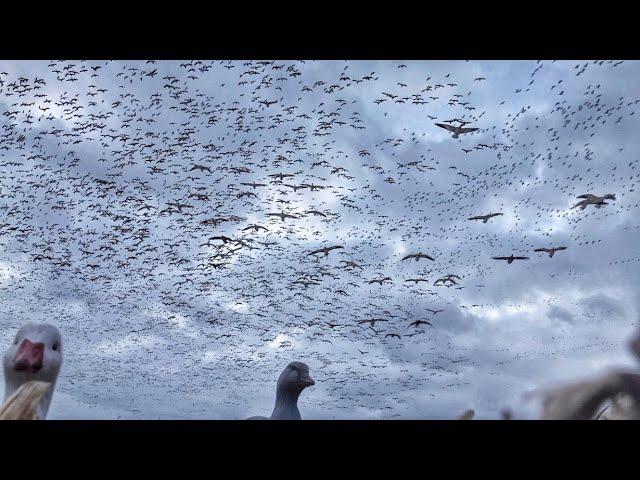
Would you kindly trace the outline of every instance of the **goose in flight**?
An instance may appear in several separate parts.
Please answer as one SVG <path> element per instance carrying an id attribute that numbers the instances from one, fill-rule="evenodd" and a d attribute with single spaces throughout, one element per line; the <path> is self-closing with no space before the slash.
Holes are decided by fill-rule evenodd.
<path id="1" fill-rule="evenodd" d="M 482 220 L 482 222 L 486 224 L 490 218 L 497 216 L 503 215 L 503 213 L 492 213 L 485 215 L 481 215 L 468 218 L 468 220 Z"/>
<path id="2" fill-rule="evenodd" d="M 415 320 L 409 324 L 409 327 L 414 326 L 417 328 L 418 327 L 423 324 L 426 324 L 430 326 L 434 326 L 429 322 L 424 320 Z"/>
<path id="3" fill-rule="evenodd" d="M 390 277 L 385 277 L 381 279 L 373 279 L 369 281 L 368 280 L 368 284 L 378 283 L 380 285 L 387 281 L 392 281 L 392 278 Z"/>
<path id="4" fill-rule="evenodd" d="M 317 282 L 312 281 L 308 280 L 298 280 L 291 283 L 296 284 L 303 284 L 306 290 L 310 285 L 319 285 L 319 283 Z"/>
<path id="5" fill-rule="evenodd" d="M 478 128 L 470 127 L 455 126 L 446 124 L 438 123 L 434 124 L 438 126 L 449 131 L 453 132 L 452 138 L 458 138 L 460 134 L 469 133 L 478 130 Z"/>
<path id="6" fill-rule="evenodd" d="M 286 218 L 298 219 L 299 217 L 281 212 L 279 213 L 266 213 L 267 216 L 276 216 L 280 218 L 283 222 Z"/>
<path id="7" fill-rule="evenodd" d="M 258 225 L 250 225 L 242 229 L 242 231 L 251 230 L 251 229 L 257 232 L 258 231 L 261 229 L 267 231 L 269 230 L 265 227 Z"/>
<path id="8" fill-rule="evenodd" d="M 56 327 L 48 324 L 42 324 L 26 323 L 17 333 L 12 344 L 4 354 L 3 361 L 5 380 L 5 402 L 26 382 L 35 381 L 48 382 L 51 386 L 48 392 L 41 401 L 38 407 L 38 418 L 45 419 L 48 411 L 56 381 L 62 364 L 62 341 L 60 333 Z"/>
<path id="9" fill-rule="evenodd" d="M 271 174 L 267 176 L 278 179 L 282 181 L 285 178 L 295 177 L 294 176 L 293 174 L 277 173 L 275 174 Z"/>
<path id="10" fill-rule="evenodd" d="M 562 247 L 542 248 L 538 248 L 533 250 L 536 252 L 544 252 L 548 253 L 551 259 L 554 255 L 556 251 L 565 250 L 568 248 L 564 246 L 560 246 Z"/>
<path id="11" fill-rule="evenodd" d="M 587 199 L 596 201 L 611 200 L 616 200 L 615 194 L 605 194 L 604 196 L 600 197 L 596 195 L 590 194 L 584 194 L 577 197 L 578 198 Z"/>
<path id="12" fill-rule="evenodd" d="M 405 282 L 413 282 L 417 285 L 420 282 L 426 282 L 430 281 L 428 279 L 420 278 L 408 278 L 410 279 L 406 279 Z"/>
<path id="13" fill-rule="evenodd" d="M 420 258 L 425 258 L 434 261 L 434 258 L 426 254 L 420 253 L 416 253 L 414 254 L 410 254 L 402 258 L 402 261 L 412 258 L 419 262 Z"/>
<path id="14" fill-rule="evenodd" d="M 309 210 L 304 213 L 306 214 L 312 214 L 316 216 L 328 217 L 327 216 L 327 215 L 322 212 L 315 210 Z"/>
<path id="15" fill-rule="evenodd" d="M 205 170 L 211 173 L 212 173 L 210 167 L 202 165 L 194 164 L 190 170 L 189 171 L 199 170 L 200 171 L 205 171 Z"/>
<path id="16" fill-rule="evenodd" d="M 402 337 L 398 334 L 394 333 L 389 333 L 385 335 L 385 338 L 392 337 L 394 337 L 399 339 Z"/>
<path id="17" fill-rule="evenodd" d="M 445 311 L 442 309 L 438 310 L 434 310 L 426 308 L 428 309 L 425 309 L 433 314 L 435 314 Z"/>
<path id="18" fill-rule="evenodd" d="M 308 255 L 312 255 L 320 253 L 324 253 L 324 256 L 328 256 L 330 251 L 337 249 L 342 249 L 345 247 L 341 246 L 332 246 L 330 247 L 325 247 L 317 250 L 311 251 L 313 252 L 308 253 Z"/>
<path id="19" fill-rule="evenodd" d="M 506 260 L 508 264 L 512 264 L 514 260 L 528 260 L 529 258 L 530 257 L 518 256 L 514 256 L 513 254 L 507 257 L 493 257 L 493 259 L 500 260 Z"/>
<path id="20" fill-rule="evenodd" d="M 340 263 L 345 263 L 344 267 L 342 268 L 358 268 L 362 269 L 364 268 L 360 265 L 353 261 L 347 261 L 341 260 Z"/>
<path id="21" fill-rule="evenodd" d="M 387 322 L 388 320 L 389 319 L 375 318 L 373 319 L 371 319 L 361 320 L 356 323 L 361 324 L 369 323 L 373 328 L 375 325 L 375 323 L 380 322 Z"/>
<path id="22" fill-rule="evenodd" d="M 576 204 L 571 207 L 573 208 L 580 207 L 583 211 L 589 204 L 595 205 L 596 208 L 601 208 L 602 205 L 607 205 L 608 203 L 604 200 L 616 200 L 615 194 L 606 194 L 601 197 L 596 195 L 590 194 L 584 194 L 577 197 L 583 199 Z"/>
<path id="23" fill-rule="evenodd" d="M 251 182 L 252 183 L 244 182 L 246 183 L 241 182 L 240 184 L 245 186 L 249 186 L 253 188 L 254 189 L 258 187 L 264 187 L 268 185 L 259 183 Z"/>
<path id="24" fill-rule="evenodd" d="M 315 384 L 315 381 L 309 376 L 309 368 L 305 363 L 299 362 L 292 362 L 284 369 L 279 378 L 277 384 L 276 397 L 274 410 L 269 418 L 258 416 L 248 418 L 248 420 L 301 420 L 302 418 L 297 405 L 298 399 L 304 389 Z"/>
<path id="25" fill-rule="evenodd" d="M 455 280 L 451 279 L 437 279 L 434 283 L 433 285 L 436 286 L 443 285 L 448 287 L 452 285 L 457 285 L 457 281 L 456 283 Z M 449 284 L 445 283 L 447 282 L 452 282 Z"/>

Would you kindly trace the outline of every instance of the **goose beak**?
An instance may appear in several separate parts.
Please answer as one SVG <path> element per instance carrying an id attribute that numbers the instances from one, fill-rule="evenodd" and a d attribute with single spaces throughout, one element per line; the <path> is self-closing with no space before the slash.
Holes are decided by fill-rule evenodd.
<path id="1" fill-rule="evenodd" d="M 306 388 L 307 387 L 315 385 L 315 381 L 309 376 L 308 376 L 302 380 L 302 381 Z"/>
<path id="2" fill-rule="evenodd" d="M 25 338 L 20 345 L 13 359 L 15 371 L 25 371 L 31 373 L 37 373 L 43 366 L 44 343 L 34 343 Z"/>

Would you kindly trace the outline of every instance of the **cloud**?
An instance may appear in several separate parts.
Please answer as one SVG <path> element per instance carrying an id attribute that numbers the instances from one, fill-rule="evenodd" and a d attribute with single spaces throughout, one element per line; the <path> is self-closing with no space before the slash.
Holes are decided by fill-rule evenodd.
<path id="1" fill-rule="evenodd" d="M 637 160 L 638 62 L 557 62 L 508 61 L 478 62 L 397 62 L 276 62 L 275 66 L 244 62 L 163 62 L 6 62 L 0 103 L 0 169 L 0 202 L 7 217 L 0 221 L 1 342 L 6 344 L 20 325 L 30 319 L 57 324 L 65 337 L 65 363 L 51 411 L 53 418 L 243 418 L 272 411 L 276 377 L 291 359 L 306 361 L 318 383 L 300 398 L 304 418 L 451 418 L 472 407 L 481 418 L 495 418 L 503 405 L 513 406 L 521 416 L 535 416 L 535 405 L 521 400 L 524 390 L 628 361 L 623 344 L 640 314 L 636 215 L 639 202 Z M 572 209 L 577 194 L 616 192 L 617 200 L 602 208 Z M 456 139 L 433 123 L 454 118 L 470 121 L 481 130 Z M 285 221 L 264 216 L 266 212 L 302 213 L 312 208 L 328 215 Z M 46 80 L 42 87 L 19 96 L 19 77 Z M 335 244 L 346 247 L 320 259 L 307 256 L 309 250 Z M 419 251 L 434 255 L 435 261 L 401 262 L 401 256 Z M 434 280 L 449 273 L 461 277 L 457 286 L 434 286 Z M 513 253 L 531 257 L 509 265 L 490 258 Z M 246 243 L 241 248 L 208 239 L 222 234 Z M 567 245 L 551 259 L 533 248 Z M 484 224 L 466 218 L 491 212 L 504 213 Z M 280 185 L 267 175 L 277 172 L 296 174 Z M 288 183 L 324 185 L 323 190 L 292 189 Z M 434 327 L 408 327 L 415 318 L 428 319 Z M 383 317 L 373 331 L 358 320 Z M 267 231 L 242 230 L 251 223 L 263 226 Z M 207 164 L 212 172 L 192 170 L 194 164 Z M 294 284 L 302 278 L 312 278 L 317 285 Z M 367 282 L 387 276 L 392 280 L 381 285 Z M 417 276 L 429 280 L 414 285 L 406 280 Z M 362 268 L 345 268 L 345 261 L 356 261 Z M 268 187 L 248 187 L 247 182 L 266 183 Z M 189 205 L 176 212 L 175 203 Z"/>

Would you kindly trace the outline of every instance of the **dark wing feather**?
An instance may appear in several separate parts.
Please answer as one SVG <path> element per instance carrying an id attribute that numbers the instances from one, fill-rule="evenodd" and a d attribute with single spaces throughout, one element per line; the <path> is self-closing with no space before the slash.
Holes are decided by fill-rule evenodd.
<path id="1" fill-rule="evenodd" d="M 455 132 L 455 127 L 451 125 L 444 124 L 438 123 L 436 123 L 434 124 L 440 127 L 450 131 Z"/>

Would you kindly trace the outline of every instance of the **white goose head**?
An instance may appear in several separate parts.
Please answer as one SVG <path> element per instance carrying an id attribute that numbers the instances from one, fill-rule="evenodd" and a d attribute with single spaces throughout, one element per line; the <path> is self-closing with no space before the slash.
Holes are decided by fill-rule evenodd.
<path id="1" fill-rule="evenodd" d="M 48 324 L 40 324 L 28 323 L 19 329 L 11 345 L 4 355 L 3 361 L 5 380 L 5 401 L 24 383 L 34 380 L 48 382 L 52 385 L 50 392 L 43 398 L 39 410 L 39 418 L 45 419 L 47 414 L 54 388 L 62 363 L 62 341 L 60 333 L 56 327 Z"/>

